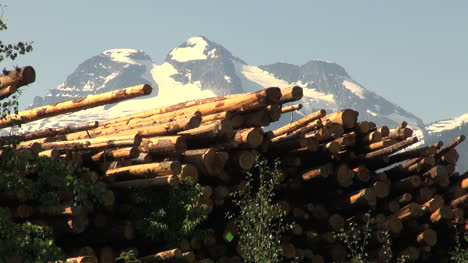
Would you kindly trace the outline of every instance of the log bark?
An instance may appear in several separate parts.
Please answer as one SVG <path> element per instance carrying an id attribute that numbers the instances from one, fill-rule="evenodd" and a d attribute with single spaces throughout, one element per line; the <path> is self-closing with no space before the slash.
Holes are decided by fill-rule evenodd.
<path id="1" fill-rule="evenodd" d="M 142 139 L 139 134 L 132 134 L 134 135 L 126 136 L 104 137 L 85 139 L 70 141 L 48 142 L 41 145 L 42 150 L 49 150 L 53 149 L 57 150 L 90 149 L 114 148 L 117 147 L 131 147 L 136 146 L 140 144 Z"/>
<path id="2" fill-rule="evenodd" d="M 430 221 L 433 223 L 438 223 L 444 221 L 446 221 L 451 220 L 454 214 L 449 206 L 442 206 L 433 212 L 430 216 Z"/>
<path id="3" fill-rule="evenodd" d="M 263 142 L 263 131 L 260 127 L 256 127 L 254 128 L 250 128 L 239 130 L 235 133 L 234 137 L 234 141 L 235 141 L 240 144 L 239 146 L 243 145 L 249 148 L 256 148 L 262 144 Z"/>
<path id="4" fill-rule="evenodd" d="M 348 208 L 352 207 L 363 206 L 375 206 L 376 204 L 376 197 L 375 190 L 372 188 L 364 188 L 350 194 L 346 195 L 343 199 L 339 201 L 338 207 Z"/>
<path id="5" fill-rule="evenodd" d="M 219 161 L 216 154 L 215 150 L 211 148 L 206 149 L 188 150 L 181 154 L 182 162 L 187 163 L 193 164 L 205 175 L 211 176 L 216 175 L 219 171 L 215 168 L 217 167 L 216 162 Z M 224 162 L 223 165 L 224 168 Z"/>
<path id="6" fill-rule="evenodd" d="M 139 147 L 139 151 L 147 153 L 151 153 L 155 155 L 170 156 L 177 155 L 187 150 L 186 140 L 184 136 L 176 135 L 178 136 L 164 136 L 144 138 Z"/>
<path id="7" fill-rule="evenodd" d="M 131 159 L 136 158 L 139 156 L 140 152 L 139 148 L 135 146 L 133 147 L 127 147 L 115 149 L 111 149 L 105 150 L 93 155 L 91 158 L 94 162 L 99 163 L 97 162 L 112 161 L 117 161 L 127 159 Z"/>
<path id="8" fill-rule="evenodd" d="M 166 261 L 174 259 L 177 259 L 182 257 L 182 253 L 180 249 L 176 248 L 177 249 L 173 249 L 157 253 L 153 255 L 149 255 L 141 258 L 139 260 L 143 263 L 149 263 Z"/>
<path id="9" fill-rule="evenodd" d="M 379 150 L 375 151 L 359 156 L 359 159 L 364 160 L 370 160 L 374 159 L 387 155 L 391 154 L 409 146 L 417 142 L 418 141 L 417 137 L 412 137 L 414 138 L 409 139 L 384 148 Z"/>
<path id="10" fill-rule="evenodd" d="M 456 199 L 455 199 L 450 202 L 450 206 L 453 208 L 463 207 L 464 208 L 468 207 L 468 194 L 466 194 L 462 196 Z"/>
<path id="11" fill-rule="evenodd" d="M 268 126 L 272 122 L 279 120 L 281 116 L 281 105 L 277 104 L 272 104 L 274 105 L 269 105 L 262 109 L 246 113 L 236 114 L 232 119 L 234 129 L 239 129 L 243 128 L 256 127 Z"/>
<path id="12" fill-rule="evenodd" d="M 122 136 L 132 134 L 140 134 L 143 138 L 150 137 L 173 135 L 180 131 L 191 129 L 195 128 L 199 126 L 201 121 L 201 117 L 196 115 L 187 118 L 183 118 L 170 122 L 156 125 L 152 125 L 139 127 L 134 127 L 130 129 L 126 130 L 115 129 L 114 127 L 100 130 L 95 130 L 88 132 L 81 132 L 69 134 L 67 135 L 67 139 L 70 140 L 92 137 L 109 136 L 109 135 L 116 136 Z"/>
<path id="13" fill-rule="evenodd" d="M 94 122 L 82 124 L 79 124 L 71 126 L 66 126 L 58 128 L 49 128 L 32 132 L 30 133 L 16 135 L 20 138 L 25 141 L 33 140 L 41 138 L 50 137 L 54 137 L 59 135 L 63 135 L 76 132 L 90 130 L 97 128 L 99 124 L 97 121 Z"/>
<path id="14" fill-rule="evenodd" d="M 425 230 L 417 236 L 417 241 L 419 244 L 428 245 L 432 247 L 433 246 L 437 243 L 437 232 L 431 229 L 427 229 Z"/>
<path id="15" fill-rule="evenodd" d="M 301 87 L 297 86 L 291 86 L 293 87 L 289 87 L 281 89 L 281 94 L 280 101 L 278 101 L 282 104 L 299 100 L 303 97 L 303 90 Z"/>
<path id="16" fill-rule="evenodd" d="M 235 114 L 231 111 L 224 111 L 222 112 L 216 113 L 208 115 L 202 116 L 201 123 L 204 123 L 213 121 L 222 119 L 226 119 L 231 120 L 234 115 Z"/>
<path id="17" fill-rule="evenodd" d="M 30 66 L 26 66 L 21 68 L 17 68 L 14 70 L 10 71 L 6 74 L 0 74 L 0 100 L 4 99 L 15 93 L 17 89 L 23 86 L 30 84 L 34 82 L 36 77 L 34 68 Z"/>
<path id="18" fill-rule="evenodd" d="M 353 173 L 346 163 L 340 163 L 337 168 L 336 171 L 336 179 L 339 185 L 343 187 L 348 187 L 352 185 L 353 181 Z"/>
<path id="19" fill-rule="evenodd" d="M 66 259 L 66 263 L 98 263 L 98 261 L 96 257 L 94 256 L 82 256 L 78 257 L 75 257 Z"/>
<path id="20" fill-rule="evenodd" d="M 441 177 L 450 175 L 449 174 L 449 172 L 446 166 L 442 165 L 438 165 L 432 168 L 428 171 L 423 174 L 424 177 L 428 177 L 432 179 L 435 179 Z"/>
<path id="21" fill-rule="evenodd" d="M 346 134 L 334 140 L 336 142 L 342 146 L 343 147 L 354 147 L 356 144 L 356 134 L 355 132 L 351 132 Z"/>
<path id="22" fill-rule="evenodd" d="M 408 219 L 411 217 L 418 217 L 422 216 L 423 213 L 420 205 L 416 203 L 411 203 L 402 208 L 400 210 L 396 215 L 398 219 L 404 220 Z"/>
<path id="23" fill-rule="evenodd" d="M 359 140 L 360 144 L 364 145 L 365 144 L 371 144 L 379 142 L 382 138 L 382 134 L 380 132 L 376 131 L 373 131 L 360 137 Z"/>
<path id="24" fill-rule="evenodd" d="M 153 159 L 154 159 L 152 155 L 149 153 L 139 153 L 139 155 L 131 160 L 131 164 L 148 164 L 154 162 Z"/>
<path id="25" fill-rule="evenodd" d="M 301 176 L 303 180 L 307 181 L 312 179 L 321 178 L 326 178 L 333 173 L 334 167 L 332 163 L 328 163 L 324 165 L 323 165 L 318 168 L 313 169 L 303 172 Z"/>
<path id="26" fill-rule="evenodd" d="M 303 105 L 301 104 L 297 104 L 293 105 L 287 106 L 282 107 L 281 112 L 282 114 L 286 113 L 299 110 L 302 109 Z"/>
<path id="27" fill-rule="evenodd" d="M 397 143 L 398 143 L 398 141 L 390 139 L 386 139 L 388 140 L 384 140 L 376 142 L 366 145 L 362 145 L 361 147 L 363 151 L 369 152 L 379 150 L 388 147 Z"/>
<path id="28" fill-rule="evenodd" d="M 100 94 L 63 102 L 52 105 L 40 107 L 25 111 L 20 112 L 17 114 L 11 115 L 1 120 L 0 121 L 0 128 L 8 127 L 15 122 L 28 123 L 37 120 L 55 116 L 66 113 L 79 111 L 107 104 L 115 103 L 124 100 L 146 95 L 150 94 L 153 88 L 148 85 L 141 85 L 101 94 Z"/>
<path id="29" fill-rule="evenodd" d="M 436 195 L 428 201 L 421 205 L 421 209 L 425 212 L 428 213 L 432 213 L 437 210 L 444 206 L 444 200 L 442 196 L 440 195 Z"/>
<path id="30" fill-rule="evenodd" d="M 192 147 L 201 143 L 207 142 L 208 143 L 213 141 L 211 140 L 232 138 L 233 134 L 233 129 L 231 120 L 219 120 L 209 123 L 203 124 L 196 128 L 182 131 L 178 132 L 179 135 L 186 135 L 186 139 L 187 141 L 188 147 Z"/>
<path id="31" fill-rule="evenodd" d="M 178 178 L 180 182 L 192 185 L 198 182 L 198 174 L 199 174 L 197 169 L 194 165 L 188 164 L 183 164 L 182 167 L 180 174 L 177 175 Z"/>
<path id="32" fill-rule="evenodd" d="M 180 173 L 181 169 L 181 164 L 177 161 L 169 161 L 165 162 L 155 163 L 135 165 L 123 167 L 112 169 L 107 170 L 105 174 L 107 180 L 113 181 L 114 180 L 123 180 L 127 178 L 144 178 L 147 176 L 152 177 L 159 176 L 172 175 L 176 175 Z"/>
<path id="33" fill-rule="evenodd" d="M 351 129 L 355 127 L 357 123 L 357 118 L 359 114 L 359 113 L 353 110 L 349 109 L 346 109 L 341 111 L 330 114 L 327 115 L 323 117 L 323 119 L 340 124 L 346 129 Z"/>
<path id="34" fill-rule="evenodd" d="M 355 128 L 355 131 L 359 134 L 366 134 L 370 132 L 370 130 L 371 126 L 370 126 L 369 122 L 365 121 L 360 121 L 362 122 L 358 122 Z"/>
<path id="35" fill-rule="evenodd" d="M 179 182 L 179 180 L 177 176 L 169 175 L 165 175 L 167 176 L 160 176 L 152 178 L 146 179 L 138 179 L 132 180 L 122 181 L 111 183 L 108 185 L 113 189 L 117 189 L 140 188 L 150 188 L 159 187 L 176 186 Z"/>

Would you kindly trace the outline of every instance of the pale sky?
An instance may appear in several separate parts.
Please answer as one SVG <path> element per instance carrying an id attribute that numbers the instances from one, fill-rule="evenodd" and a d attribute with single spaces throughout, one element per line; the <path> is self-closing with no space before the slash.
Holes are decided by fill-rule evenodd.
<path id="1" fill-rule="evenodd" d="M 143 49 L 158 64 L 162 63 L 168 53 L 191 36 L 202 35 L 222 45 L 238 57 L 252 65 L 270 64 L 280 61 L 300 65 L 311 59 L 320 59 L 335 62 L 343 66 L 354 80 L 419 117 L 427 123 L 468 113 L 468 1 L 397 0 L 387 1 L 365 0 L 249 1 L 241 0 L 231 1 L 209 0 L 190 1 L 126 0 L 83 0 L 77 1 L 55 0 L 0 0 L 1 4 L 6 4 L 5 15 L 8 19 L 9 29 L 1 34 L 3 42 L 34 41 L 34 51 L 18 60 L 3 62 L 2 67 L 10 68 L 14 65 L 32 65 L 37 71 L 37 82 L 24 89 L 21 106 L 26 107 L 35 95 L 45 95 L 49 89 L 57 86 L 85 60 L 108 49 L 117 48 Z"/>

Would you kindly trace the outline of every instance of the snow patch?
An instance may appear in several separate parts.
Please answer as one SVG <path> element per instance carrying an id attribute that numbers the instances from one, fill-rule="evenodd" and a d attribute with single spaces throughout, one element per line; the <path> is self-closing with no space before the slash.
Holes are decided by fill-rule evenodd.
<path id="1" fill-rule="evenodd" d="M 103 52 L 104 55 L 108 56 L 114 61 L 122 63 L 134 64 L 138 64 L 137 62 L 129 57 L 130 55 L 135 54 L 140 52 L 142 52 L 137 50 L 131 49 L 111 49 Z"/>
<path id="2" fill-rule="evenodd" d="M 452 119 L 440 121 L 432 124 L 426 127 L 426 129 L 429 133 L 433 133 L 440 132 L 446 130 L 450 130 L 458 127 L 463 125 L 464 124 L 468 123 L 468 113 L 467 113 L 460 116 L 452 118 Z"/>
<path id="3" fill-rule="evenodd" d="M 210 90 L 202 90 L 200 81 L 184 84 L 173 79 L 171 76 L 178 74 L 178 71 L 174 68 L 172 64 L 166 62 L 161 65 L 155 65 L 151 71 L 152 77 L 156 83 L 158 83 L 159 91 L 153 91 L 153 95 L 157 93 L 157 96 L 142 97 L 142 98 L 124 101 L 110 108 L 108 114 L 112 117 L 116 117 L 132 113 L 151 109 L 160 106 L 169 105 L 189 100 L 207 98 L 216 96 L 215 93 Z"/>
<path id="4" fill-rule="evenodd" d="M 375 117 L 377 116 L 377 113 L 374 112 L 368 109 L 367 110 L 366 112 Z"/>
<path id="5" fill-rule="evenodd" d="M 180 62 L 185 62 L 195 60 L 206 60 L 208 57 L 204 53 L 205 50 L 208 44 L 202 37 L 192 37 L 187 40 L 186 43 L 189 47 L 177 48 L 174 49 L 169 53 L 173 60 Z M 215 55 L 215 49 L 212 49 L 209 54 Z"/>
<path id="6" fill-rule="evenodd" d="M 336 101 L 333 94 L 327 94 L 320 92 L 315 89 L 311 88 L 305 88 L 304 86 L 303 91 L 303 97 L 306 98 L 313 100 L 320 100 L 333 105 L 336 106 Z"/>
<path id="7" fill-rule="evenodd" d="M 365 95 L 366 91 L 366 90 L 362 88 L 362 87 L 355 83 L 347 80 L 343 80 L 343 84 L 342 82 L 343 87 L 349 90 L 354 94 L 360 98 L 363 99 L 365 99 L 364 93 Z"/>
<path id="8" fill-rule="evenodd" d="M 240 65 L 240 72 L 246 79 L 259 85 L 264 88 L 271 87 L 285 87 L 290 86 L 290 83 L 280 79 L 278 79 L 271 73 L 263 70 L 258 67 L 254 66 L 244 65 Z M 252 90 L 248 90 L 247 88 L 246 92 L 250 92 L 258 90 L 259 89 Z"/>
<path id="9" fill-rule="evenodd" d="M 216 52 L 216 48 L 213 49 L 209 51 L 207 56 L 210 58 L 215 58 L 217 57 Z"/>

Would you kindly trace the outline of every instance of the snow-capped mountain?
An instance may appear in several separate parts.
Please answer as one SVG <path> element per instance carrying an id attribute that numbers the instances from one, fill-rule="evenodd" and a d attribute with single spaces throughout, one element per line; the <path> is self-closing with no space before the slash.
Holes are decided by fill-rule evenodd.
<path id="1" fill-rule="evenodd" d="M 112 50 L 108 50 L 83 62 L 77 68 L 64 82 L 57 87 L 50 89 L 49 93 L 44 97 L 40 97 L 36 96 L 31 106 L 34 107 L 55 103 L 71 99 L 115 90 L 143 83 L 155 85 L 151 75 L 149 73 L 153 65 L 151 58 L 142 51 L 127 49 L 116 49 Z"/>
<path id="2" fill-rule="evenodd" d="M 408 121 L 413 128 L 421 129 L 425 126 L 420 119 L 354 81 L 340 65 L 331 62 L 312 60 L 303 65 L 280 63 L 259 66 L 249 65 L 243 60 L 234 56 L 222 46 L 202 36 L 190 38 L 184 43 L 170 51 L 162 64 L 156 64 L 142 51 L 127 49 L 108 50 L 83 62 L 61 85 L 53 89 L 44 97 L 36 97 L 31 107 L 35 107 L 88 95 L 119 89 L 143 83 L 150 83 L 155 87 L 152 96 L 136 99 L 68 115 L 51 118 L 33 123 L 25 127 L 29 130 L 51 126 L 59 126 L 72 123 L 83 118 L 100 120 L 147 109 L 160 105 L 169 104 L 191 99 L 254 91 L 266 87 L 275 86 L 282 87 L 298 85 L 304 88 L 304 98 L 300 101 L 304 106 L 300 113 L 303 115 L 324 107 L 329 113 L 344 108 L 353 108 L 360 112 L 359 120 L 371 120 L 380 125 L 384 124 L 393 127 L 403 120 Z"/>
<path id="3" fill-rule="evenodd" d="M 439 121 L 426 126 L 427 135 L 423 137 L 425 144 L 429 145 L 434 143 L 440 140 L 447 144 L 452 140 L 462 134 L 468 137 L 468 113 L 467 113 L 460 116 L 446 120 Z M 459 160 L 457 164 L 458 171 L 468 171 L 468 141 L 465 141 L 456 148 L 460 156 Z"/>

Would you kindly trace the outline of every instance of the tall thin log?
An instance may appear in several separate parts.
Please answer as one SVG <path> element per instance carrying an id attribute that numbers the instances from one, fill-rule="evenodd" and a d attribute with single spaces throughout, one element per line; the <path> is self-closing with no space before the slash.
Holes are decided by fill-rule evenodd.
<path id="1" fill-rule="evenodd" d="M 382 149 L 375 151 L 359 156 L 360 160 L 370 160 L 381 157 L 385 155 L 387 155 L 391 154 L 417 142 L 418 141 L 417 137 L 413 137 L 413 138 L 397 143 Z"/>
<path id="2" fill-rule="evenodd" d="M 26 141 L 33 140 L 41 138 L 58 136 L 59 135 L 63 135 L 76 132 L 90 130 L 97 128 L 99 124 L 97 121 L 94 122 L 82 124 L 79 124 L 71 126 L 66 126 L 58 128 L 49 128 L 32 132 L 24 134 L 19 134 L 15 136 L 17 136 L 22 140 Z"/>
<path id="3" fill-rule="evenodd" d="M 179 119 L 172 122 L 165 123 L 156 125 L 152 125 L 140 127 L 136 127 L 126 130 L 115 129 L 115 127 L 110 128 L 103 130 L 98 130 L 87 132 L 80 132 L 68 134 L 66 135 L 68 140 L 83 139 L 83 138 L 105 136 L 111 135 L 114 136 L 121 136 L 139 133 L 143 138 L 149 137 L 162 136 L 173 135 L 180 131 L 196 128 L 200 125 L 201 120 L 200 116 L 193 115 L 192 117 Z"/>
<path id="4" fill-rule="evenodd" d="M 453 149 L 465 140 L 465 135 L 461 135 L 459 136 L 453 140 L 446 146 L 444 148 L 437 152 L 436 157 L 438 159 L 448 152 Z"/>
<path id="5" fill-rule="evenodd" d="M 276 137 L 280 136 L 284 134 L 287 134 L 296 130 L 300 128 L 313 121 L 323 117 L 327 113 L 323 109 L 316 112 L 310 114 L 294 122 L 277 129 L 272 131 L 267 135 L 270 139 Z"/>
<path id="6" fill-rule="evenodd" d="M 115 179 L 124 180 L 124 178 L 143 178 L 147 176 L 151 177 L 169 175 L 176 175 L 180 173 L 181 169 L 181 164 L 177 161 L 169 161 L 165 162 L 144 164 L 128 166 L 112 169 L 107 170 L 105 175 L 107 179 L 111 181 Z"/>
<path id="7" fill-rule="evenodd" d="M 88 96 L 86 97 L 73 100 L 36 108 L 11 115 L 1 120 L 0 121 L 0 128 L 8 127 L 9 126 L 16 122 L 26 123 L 45 118 L 56 116 L 61 114 L 83 110 L 107 104 L 115 103 L 124 100 L 146 95 L 150 94 L 154 88 L 146 84 L 101 94 Z"/>
<path id="8" fill-rule="evenodd" d="M 112 183 L 109 184 L 110 187 L 116 189 L 141 188 L 163 187 L 170 186 L 174 186 L 178 184 L 179 180 L 177 176 L 169 175 L 165 175 L 167 176 L 159 176 L 154 178 L 142 179 L 138 179 L 125 181 L 121 181 Z"/>
<path id="9" fill-rule="evenodd" d="M 281 112 L 282 114 L 302 109 L 303 105 L 301 104 L 296 104 L 294 105 L 286 106 L 282 107 Z"/>

